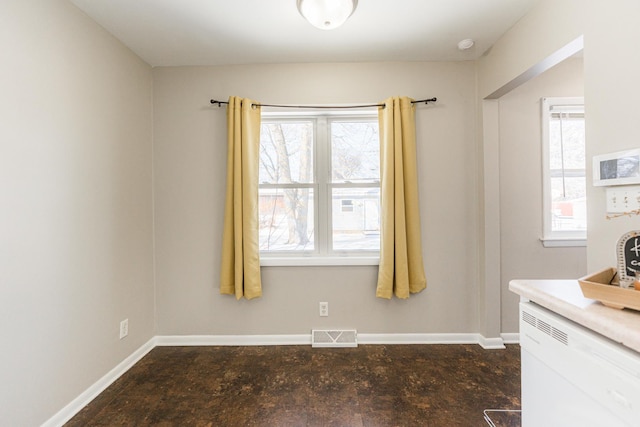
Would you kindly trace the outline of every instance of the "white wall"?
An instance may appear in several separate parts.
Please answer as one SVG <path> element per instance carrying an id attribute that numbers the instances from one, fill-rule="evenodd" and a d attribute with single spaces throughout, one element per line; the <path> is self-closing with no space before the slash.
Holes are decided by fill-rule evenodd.
<path id="1" fill-rule="evenodd" d="M 586 274 L 586 247 L 545 248 L 539 239 L 542 235 L 542 166 L 541 108 L 540 101 L 542 97 L 575 97 L 584 95 L 583 61 L 579 58 L 567 60 L 499 98 L 500 112 L 500 205 L 501 268 L 502 332 L 518 332 L 518 296 L 507 289 L 509 281 L 516 278 L 567 279 L 582 277 Z"/>
<path id="2" fill-rule="evenodd" d="M 152 255 L 152 188 L 151 183 L 152 69 L 65 0 L 3 0 L 0 4 L 0 50 L 3 59 L 0 74 L 0 314 L 2 349 L 0 353 L 0 425 L 15 426 L 39 426 L 154 335 L 154 315 Z M 130 334 L 125 340 L 118 340 L 119 321 L 129 317 Z"/>
<path id="3" fill-rule="evenodd" d="M 158 329 L 161 334 L 308 334 L 313 327 L 357 328 L 360 333 L 477 332 L 476 274 L 477 270 L 476 234 L 477 202 L 475 190 L 475 65 L 471 62 L 449 63 L 294 64 L 249 66 L 154 68 L 154 146 Z M 263 297 L 252 301 L 236 301 L 234 297 L 219 295 L 218 285 L 226 161 L 226 111 L 209 105 L 209 98 L 225 99 L 230 95 L 246 96 L 267 103 L 339 104 L 381 101 L 390 95 L 408 95 L 417 99 L 435 96 L 439 99 L 435 105 L 417 108 L 418 159 L 425 268 L 428 281 L 428 289 L 406 301 L 375 299 L 376 267 L 263 267 Z M 318 316 L 318 301 L 329 301 L 331 315 L 325 319 Z"/>

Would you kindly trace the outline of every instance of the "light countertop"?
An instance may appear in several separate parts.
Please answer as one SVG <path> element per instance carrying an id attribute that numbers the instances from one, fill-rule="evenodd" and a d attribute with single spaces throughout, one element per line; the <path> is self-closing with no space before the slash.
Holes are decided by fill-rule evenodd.
<path id="1" fill-rule="evenodd" d="M 619 310 L 612 308 L 606 307 L 598 301 L 590 299 L 584 297 L 577 280 L 512 280 L 509 285 L 509 289 L 520 296 L 600 334 L 633 350 L 640 352 L 640 311 L 628 309 Z"/>

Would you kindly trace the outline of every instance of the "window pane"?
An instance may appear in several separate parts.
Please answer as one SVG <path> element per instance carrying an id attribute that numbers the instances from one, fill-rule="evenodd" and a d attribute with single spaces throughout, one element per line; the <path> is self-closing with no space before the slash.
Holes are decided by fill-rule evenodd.
<path id="1" fill-rule="evenodd" d="M 333 250 L 379 250 L 380 244 L 380 188 L 341 188 L 332 190 L 332 228 Z"/>
<path id="2" fill-rule="evenodd" d="M 309 121 L 301 122 L 287 122 L 273 123 L 265 122 L 261 124 L 259 182 L 275 184 L 282 183 L 312 183 L 314 178 L 313 169 L 313 122 Z"/>
<path id="3" fill-rule="evenodd" d="M 586 217 L 586 179 L 583 177 L 565 177 L 563 186 L 563 181 L 562 177 L 551 177 L 552 206 L 551 211 L 552 222 L 551 227 L 552 231 L 567 231 L 586 230 L 587 226 Z"/>
<path id="4" fill-rule="evenodd" d="M 585 151 L 584 147 L 585 135 L 585 123 L 584 118 L 569 118 L 563 116 L 561 121 L 559 116 L 553 116 L 549 122 L 550 154 L 550 167 L 553 169 L 560 169 L 564 166 L 565 169 L 585 169 Z"/>
<path id="5" fill-rule="evenodd" d="M 314 251 L 314 222 L 313 189 L 307 188 L 260 188 L 259 193 L 259 243 L 261 251 Z"/>
<path id="6" fill-rule="evenodd" d="M 363 122 L 340 122 L 331 122 L 331 146 L 332 178 L 333 182 L 367 182 L 380 181 L 380 147 L 377 121 Z"/>

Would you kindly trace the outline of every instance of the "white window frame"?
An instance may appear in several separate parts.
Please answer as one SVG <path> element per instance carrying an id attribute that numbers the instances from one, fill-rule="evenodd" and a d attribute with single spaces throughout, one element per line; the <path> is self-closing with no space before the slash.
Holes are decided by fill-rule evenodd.
<path id="1" fill-rule="evenodd" d="M 553 106 L 580 106 L 584 107 L 584 97 L 546 97 L 541 99 L 542 143 L 542 175 L 543 179 L 542 194 L 543 199 L 542 203 L 543 231 L 543 237 L 540 239 L 544 247 L 569 247 L 586 246 L 586 231 L 552 231 L 551 204 L 551 181 L 550 158 L 550 144 L 549 125 L 551 117 L 551 111 Z"/>
<path id="2" fill-rule="evenodd" d="M 263 107 L 262 116 L 262 122 L 275 121 L 293 121 L 310 120 L 314 122 L 314 129 L 313 133 L 314 183 L 310 186 L 314 191 L 314 233 L 315 251 L 260 251 L 260 260 L 261 266 L 312 266 L 335 265 L 379 265 L 379 250 L 347 251 L 339 251 L 331 249 L 332 237 L 332 232 L 330 228 L 332 211 L 332 203 L 329 194 L 333 188 L 366 186 L 380 188 L 380 181 L 375 184 L 344 184 L 331 182 L 331 136 L 328 132 L 331 121 L 365 121 L 378 120 L 378 110 L 306 110 L 302 111 L 288 110 L 271 111 Z M 269 185 L 259 184 L 260 188 L 274 187 L 279 185 Z"/>

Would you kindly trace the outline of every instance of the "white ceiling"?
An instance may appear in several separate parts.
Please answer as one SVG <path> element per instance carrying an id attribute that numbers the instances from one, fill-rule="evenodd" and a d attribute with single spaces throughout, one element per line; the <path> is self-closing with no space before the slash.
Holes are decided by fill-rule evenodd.
<path id="1" fill-rule="evenodd" d="M 342 27 L 328 31 L 318 29 L 310 25 L 299 15 L 295 0 L 70 0 L 152 66 L 217 65 L 259 63 L 401 61 L 440 61 L 476 59 L 488 49 L 539 0 L 360 0 L 356 11 Z M 477 42 L 472 49 L 462 52 L 457 49 L 457 42 L 468 37 Z"/>

